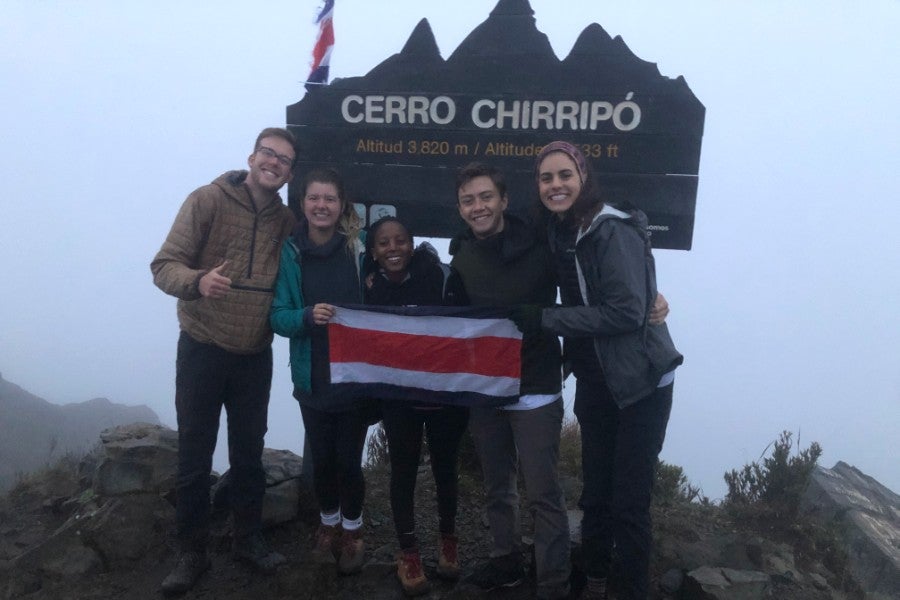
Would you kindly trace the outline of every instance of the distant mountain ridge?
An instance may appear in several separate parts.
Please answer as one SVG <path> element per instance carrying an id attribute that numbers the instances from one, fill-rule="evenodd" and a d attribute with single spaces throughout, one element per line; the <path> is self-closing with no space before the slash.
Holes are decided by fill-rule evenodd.
<path id="1" fill-rule="evenodd" d="M 4 379 L 0 373 L 0 491 L 6 490 L 14 483 L 17 473 L 24 473 L 32 471 L 54 461 L 69 452 L 82 453 L 95 444 L 101 431 L 114 426 L 136 422 L 160 423 L 155 411 L 144 405 L 130 406 L 114 403 L 105 398 L 96 398 L 84 402 L 62 405 L 54 404 L 27 391 L 15 384 Z"/>

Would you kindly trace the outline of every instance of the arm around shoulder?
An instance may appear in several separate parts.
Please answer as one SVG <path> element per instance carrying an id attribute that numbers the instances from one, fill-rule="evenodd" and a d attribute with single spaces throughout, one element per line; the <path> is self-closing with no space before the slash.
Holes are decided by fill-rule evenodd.
<path id="1" fill-rule="evenodd" d="M 589 257 L 592 264 L 581 264 L 588 287 L 589 305 L 544 309 L 542 326 L 558 335 L 576 337 L 590 337 L 616 335 L 639 329 L 643 326 L 647 315 L 647 295 L 645 250 L 643 241 L 630 225 L 614 221 L 607 225 L 611 229 L 595 236 Z"/>

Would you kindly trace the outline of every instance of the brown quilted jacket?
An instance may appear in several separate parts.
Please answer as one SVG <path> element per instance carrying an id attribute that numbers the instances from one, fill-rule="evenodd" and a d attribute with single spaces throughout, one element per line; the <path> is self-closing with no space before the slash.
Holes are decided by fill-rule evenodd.
<path id="1" fill-rule="evenodd" d="M 196 190 L 185 200 L 165 241 L 150 265 L 155 284 L 165 292 L 178 298 L 177 309 L 180 328 L 199 342 L 213 344 L 233 353 L 249 354 L 261 351 L 270 345 L 273 337 L 268 318 L 279 262 L 281 246 L 294 224 L 293 215 L 277 196 L 269 205 L 257 208 L 243 183 L 246 171 L 233 171 L 224 174 L 211 183 Z M 232 290 L 222 299 L 203 298 L 198 289 L 199 278 L 225 261 L 229 263 L 221 273 L 232 280 Z"/>

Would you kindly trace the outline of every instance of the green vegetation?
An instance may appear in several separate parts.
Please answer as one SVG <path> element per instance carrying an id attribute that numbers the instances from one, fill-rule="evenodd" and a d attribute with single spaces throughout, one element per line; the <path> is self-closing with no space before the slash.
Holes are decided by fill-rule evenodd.
<path id="1" fill-rule="evenodd" d="M 709 504 L 709 499 L 701 493 L 701 488 L 691 485 L 681 466 L 673 465 L 659 459 L 657 463 L 656 476 L 653 491 L 653 501 L 659 505 L 668 506 L 679 503 L 690 503 L 696 501 L 704 505 Z"/>
<path id="2" fill-rule="evenodd" d="M 785 430 L 777 440 L 769 444 L 766 449 L 772 448 L 771 455 L 763 459 L 761 464 L 754 462 L 743 467 L 740 471 L 733 470 L 723 475 L 729 489 L 724 502 L 728 508 L 736 510 L 752 507 L 776 517 L 794 517 L 799 511 L 801 498 L 808 484 L 812 472 L 823 450 L 815 441 L 807 448 L 792 455 L 792 434 Z"/>
<path id="3" fill-rule="evenodd" d="M 78 490 L 80 485 L 79 466 L 85 456 L 71 452 L 67 453 L 51 461 L 49 459 L 43 467 L 27 473 L 17 473 L 16 481 L 8 493 L 9 500 L 15 503 L 26 502 L 32 499 L 59 496 L 67 496 Z"/>
<path id="4" fill-rule="evenodd" d="M 559 471 L 561 475 L 566 475 L 582 479 L 582 454 L 580 434 L 580 428 L 577 419 L 565 418 L 562 425 L 559 455 Z"/>

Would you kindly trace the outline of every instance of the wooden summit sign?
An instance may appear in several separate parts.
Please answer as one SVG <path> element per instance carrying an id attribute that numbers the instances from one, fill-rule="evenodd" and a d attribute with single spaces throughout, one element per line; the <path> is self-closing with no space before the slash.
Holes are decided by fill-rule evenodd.
<path id="1" fill-rule="evenodd" d="M 579 145 L 588 157 L 609 202 L 630 201 L 648 214 L 655 247 L 686 249 L 691 247 L 700 153 L 705 110 L 681 76 L 673 80 L 661 75 L 655 65 L 635 57 L 619 36 L 613 39 L 597 24 L 588 25 L 564 60 L 557 59 L 546 36 L 538 30 L 528 0 L 500 0 L 486 21 L 474 29 L 446 61 L 441 56 L 427 19 L 419 22 L 401 52 L 390 57 L 362 77 L 345 78 L 311 90 L 301 101 L 287 108 L 287 125 L 299 140 L 297 172 L 289 190 L 289 205 L 298 210 L 303 173 L 316 166 L 336 167 L 346 179 L 348 193 L 368 224 L 384 214 L 395 214 L 408 223 L 416 236 L 451 237 L 464 226 L 456 208 L 455 175 L 457 168 L 475 160 L 493 164 L 505 171 L 511 210 L 524 214 L 535 200 L 534 157 L 544 145 L 559 138 Z"/>

